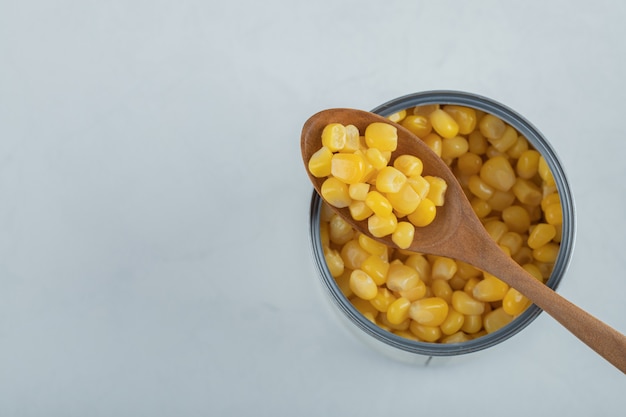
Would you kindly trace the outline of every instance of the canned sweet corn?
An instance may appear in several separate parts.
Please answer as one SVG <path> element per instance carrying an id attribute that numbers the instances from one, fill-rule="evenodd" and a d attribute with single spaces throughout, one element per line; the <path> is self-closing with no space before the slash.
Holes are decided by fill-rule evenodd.
<path id="1" fill-rule="evenodd" d="M 415 362 L 429 362 L 432 357 L 454 356 L 483 350 L 510 338 L 532 322 L 541 311 L 521 294 L 495 277 L 456 260 L 424 254 L 413 254 L 386 247 L 342 225 L 314 191 L 311 202 L 310 231 L 314 257 L 324 286 L 350 328 L 387 353 Z M 566 271 L 573 251 L 575 226 L 573 198 L 563 168 L 554 151 L 540 132 L 524 118 L 509 108 L 488 98 L 457 91 L 431 91 L 404 96 L 387 102 L 372 111 L 406 127 L 427 143 L 451 168 L 465 190 L 475 212 L 489 233 L 502 249 L 534 276 L 555 290 Z M 350 198 L 359 203 L 368 190 L 346 188 L 332 197 L 341 202 Z M 396 166 L 421 172 L 422 167 L 407 156 L 396 162 Z M 436 180 L 425 178 L 425 192 L 438 187 Z M 414 208 L 407 201 L 406 212 L 397 212 L 398 217 L 409 216 Z M 328 143 L 336 138 L 329 132 Z M 390 167 L 389 176 L 396 171 Z M 393 207 L 404 207 L 398 202 Z"/>

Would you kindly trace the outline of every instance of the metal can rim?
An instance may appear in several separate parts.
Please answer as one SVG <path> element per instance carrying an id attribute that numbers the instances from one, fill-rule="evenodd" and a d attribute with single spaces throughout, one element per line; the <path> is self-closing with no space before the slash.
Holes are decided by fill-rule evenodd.
<path id="1" fill-rule="evenodd" d="M 544 157 L 553 174 L 561 200 L 564 221 L 559 255 L 546 285 L 556 290 L 567 270 L 573 253 L 575 238 L 575 207 L 572 191 L 562 164 L 553 148 L 540 131 L 525 118 L 510 108 L 490 98 L 467 92 L 448 90 L 434 90 L 410 94 L 393 99 L 374 108 L 372 112 L 384 116 L 388 116 L 404 109 L 420 105 L 435 104 L 448 104 L 468 106 L 493 114 L 512 126 L 532 144 Z M 453 356 L 471 353 L 486 349 L 507 340 L 518 333 L 535 320 L 542 310 L 533 304 L 506 326 L 499 330 L 472 340 L 456 344 L 439 344 L 415 341 L 394 334 L 383 329 L 366 319 L 347 299 L 336 284 L 325 262 L 321 245 L 319 226 L 322 199 L 313 190 L 310 208 L 310 233 L 313 255 L 323 284 L 337 308 L 362 331 L 386 345 L 414 354 L 433 356 Z"/>

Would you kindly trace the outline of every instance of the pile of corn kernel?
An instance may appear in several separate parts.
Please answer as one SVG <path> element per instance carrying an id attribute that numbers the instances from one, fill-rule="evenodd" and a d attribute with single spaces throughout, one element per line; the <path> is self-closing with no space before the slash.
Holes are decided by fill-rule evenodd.
<path id="1" fill-rule="evenodd" d="M 355 126 L 331 123 L 324 127 L 321 137 L 322 146 L 311 157 L 308 162 L 309 173 L 318 178 L 324 178 L 320 191 L 325 201 L 334 207 L 343 208 L 347 207 L 354 220 L 367 220 L 367 226 L 371 235 L 380 238 L 390 235 L 394 244 L 403 249 L 410 247 L 415 235 L 415 227 L 423 227 L 429 225 L 436 218 L 436 207 L 443 205 L 447 184 L 442 178 L 428 175 L 423 176 L 423 161 L 415 155 L 399 155 L 391 162 L 392 152 L 396 150 L 398 138 L 396 127 L 388 123 L 375 122 L 366 126 L 363 137 Z"/>
<path id="2" fill-rule="evenodd" d="M 320 234 L 326 263 L 340 290 L 365 317 L 382 328 L 405 338 L 431 343 L 460 343 L 491 333 L 507 325 L 531 304 L 528 299 L 496 277 L 465 263 L 445 257 L 414 253 L 386 246 L 356 231 L 332 210 L 327 204 L 323 202 L 320 225 Z M 507 254 L 538 280 L 544 283 L 550 275 L 559 251 L 562 227 L 562 211 L 555 181 L 545 160 L 531 144 L 512 127 L 493 115 L 466 107 L 451 105 L 430 105 L 406 109 L 388 117 L 410 130 L 427 143 L 452 169 L 469 199 L 474 210 L 491 236 Z"/>

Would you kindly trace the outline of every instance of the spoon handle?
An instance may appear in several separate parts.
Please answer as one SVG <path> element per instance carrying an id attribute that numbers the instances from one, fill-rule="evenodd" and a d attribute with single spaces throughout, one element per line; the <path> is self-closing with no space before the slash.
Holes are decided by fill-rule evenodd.
<path id="1" fill-rule="evenodd" d="M 549 314 L 583 342 L 616 367 L 626 374 L 626 336 L 611 327 L 567 300 L 545 285 L 532 277 L 519 266 L 511 277 L 512 286 L 534 302 L 539 307 Z"/>
<path id="2" fill-rule="evenodd" d="M 440 242 L 437 249 L 440 253 L 466 262 L 497 277 L 524 295 L 533 303 L 550 315 L 574 335 L 621 371 L 626 374 L 626 336 L 611 327 L 567 300 L 543 283 L 539 281 L 503 252 L 497 244 L 486 231 L 475 216 L 470 215 L 471 208 L 463 207 L 465 222 L 460 224 L 455 233 L 447 242 Z"/>
<path id="3" fill-rule="evenodd" d="M 564 298 L 543 283 L 540 282 L 502 252 L 503 256 L 491 257 L 487 260 L 480 257 L 469 261 L 477 267 L 492 274 L 516 289 L 540 308 L 550 315 L 568 330 L 609 362 L 626 374 L 626 336 Z M 486 240 L 481 243 L 488 247 L 487 252 L 491 252 L 498 247 L 492 240 Z"/>

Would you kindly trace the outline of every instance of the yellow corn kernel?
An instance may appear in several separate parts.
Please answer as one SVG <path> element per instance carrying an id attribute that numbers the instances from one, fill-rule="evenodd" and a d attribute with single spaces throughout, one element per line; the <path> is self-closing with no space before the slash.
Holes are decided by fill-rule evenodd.
<path id="1" fill-rule="evenodd" d="M 448 280 L 452 278 L 456 272 L 458 268 L 455 260 L 445 257 L 434 257 L 434 261 L 431 265 L 431 276 L 433 280 L 441 279 Z"/>
<path id="2" fill-rule="evenodd" d="M 405 260 L 404 264 L 415 269 L 418 273 L 419 278 L 424 282 L 429 283 L 431 280 L 431 265 L 427 258 L 423 254 L 412 254 Z"/>
<path id="3" fill-rule="evenodd" d="M 387 312 L 389 307 L 396 299 L 392 292 L 383 287 L 378 289 L 376 296 L 369 301 L 378 311 L 383 313 Z"/>
<path id="4" fill-rule="evenodd" d="M 426 342 L 436 342 L 440 338 L 442 334 L 439 326 L 429 326 L 423 325 L 415 321 L 411 321 L 409 329 L 420 340 Z"/>
<path id="5" fill-rule="evenodd" d="M 534 150 L 527 150 L 521 154 L 517 161 L 516 166 L 516 171 L 518 176 L 525 179 L 530 179 L 534 177 L 538 172 L 539 158 L 540 160 L 541 155 L 538 151 Z"/>
<path id="6" fill-rule="evenodd" d="M 552 270 L 554 265 L 554 261 L 548 262 L 535 260 L 533 264 L 538 268 L 541 273 L 541 281 L 545 283 L 550 276 Z"/>
<path id="7" fill-rule="evenodd" d="M 482 275 L 482 271 L 470 264 L 457 260 L 457 271 L 456 275 L 465 280 L 474 277 L 478 277 Z"/>
<path id="8" fill-rule="evenodd" d="M 370 276 L 362 270 L 356 269 L 351 273 L 349 282 L 350 288 L 356 296 L 364 300 L 370 300 L 374 298 L 378 293 L 378 287 Z"/>
<path id="9" fill-rule="evenodd" d="M 345 269 L 344 263 L 339 252 L 335 249 L 325 248 L 324 251 L 324 255 L 325 261 L 329 271 L 333 277 L 337 277 L 343 274 Z"/>
<path id="10" fill-rule="evenodd" d="M 386 156 L 383 152 L 376 148 L 368 148 L 365 152 L 366 160 L 372 165 L 375 170 L 379 170 L 385 167 L 389 162 Z"/>
<path id="11" fill-rule="evenodd" d="M 329 176 L 331 173 L 331 163 L 333 155 L 332 151 L 327 147 L 323 146 L 317 151 L 312 155 L 308 163 L 308 168 L 310 173 L 317 178 L 321 178 Z"/>
<path id="12" fill-rule="evenodd" d="M 349 286 L 349 278 L 352 271 L 350 270 L 345 270 L 342 274 L 334 278 L 336 283 L 338 287 L 342 293 L 346 298 L 350 298 L 353 294 L 353 293 Z"/>
<path id="13" fill-rule="evenodd" d="M 337 214 L 336 214 L 331 217 L 329 224 L 329 240 L 334 243 L 338 245 L 342 245 L 353 239 L 354 235 L 354 230 L 350 224 Z"/>
<path id="14" fill-rule="evenodd" d="M 358 129 L 353 125 L 345 125 L 346 133 L 346 140 L 344 145 L 340 152 L 351 153 L 358 151 L 361 147 L 360 140 L 360 134 Z"/>
<path id="15" fill-rule="evenodd" d="M 405 175 L 406 177 L 419 176 L 423 173 L 423 163 L 421 159 L 415 156 L 411 155 L 399 155 L 393 162 L 393 166 Z"/>
<path id="16" fill-rule="evenodd" d="M 441 109 L 437 109 L 430 113 L 429 118 L 434 130 L 443 138 L 451 138 L 456 136 L 459 132 L 459 127 L 457 123 L 452 116 Z"/>
<path id="17" fill-rule="evenodd" d="M 528 142 L 526 138 L 522 136 L 518 136 L 516 141 L 506 152 L 509 157 L 513 159 L 519 159 L 522 154 L 529 149 Z"/>
<path id="18" fill-rule="evenodd" d="M 420 341 L 420 339 L 412 333 L 410 331 L 404 330 L 393 330 L 393 333 L 398 336 L 401 337 L 415 341 Z"/>
<path id="19" fill-rule="evenodd" d="M 371 255 L 364 259 L 359 267 L 370 276 L 378 286 L 385 284 L 390 265 L 387 261 L 376 255 Z"/>
<path id="20" fill-rule="evenodd" d="M 563 225 L 561 224 L 557 224 L 556 226 L 555 224 L 556 233 L 555 238 L 554 236 L 553 241 L 560 244 L 562 242 L 563 232 Z"/>
<path id="21" fill-rule="evenodd" d="M 533 226 L 527 241 L 528 246 L 532 249 L 536 249 L 542 246 L 551 241 L 556 235 L 556 229 L 553 225 L 545 223 L 540 223 L 534 226 Z"/>
<path id="22" fill-rule="evenodd" d="M 517 178 L 512 188 L 513 193 L 520 202 L 524 204 L 531 205 L 539 205 L 542 199 L 542 193 L 538 186 L 534 183 L 532 181 L 521 178 Z"/>
<path id="23" fill-rule="evenodd" d="M 341 247 L 340 253 L 346 267 L 350 269 L 360 269 L 361 266 L 364 260 L 368 258 L 371 255 L 361 247 L 356 239 L 347 242 Z"/>
<path id="24" fill-rule="evenodd" d="M 480 172 L 480 177 L 485 183 L 498 190 L 503 191 L 507 191 L 514 185 L 516 178 L 515 173 L 508 159 L 502 156 L 496 156 L 485 161 L 482 166 Z"/>
<path id="25" fill-rule="evenodd" d="M 363 201 L 359 201 L 355 200 L 348 206 L 352 219 L 359 221 L 364 220 L 371 216 L 373 212 Z"/>
<path id="26" fill-rule="evenodd" d="M 505 296 L 502 301 L 502 307 L 504 311 L 508 314 L 512 316 L 517 316 L 522 312 L 530 305 L 530 301 L 522 294 L 514 288 L 509 288 Z"/>
<path id="27" fill-rule="evenodd" d="M 436 216 L 436 207 L 434 202 L 428 198 L 423 198 L 420 203 L 414 212 L 409 214 L 407 218 L 414 226 L 419 227 L 424 227 L 432 223 Z"/>
<path id="28" fill-rule="evenodd" d="M 374 122 L 367 126 L 364 133 L 366 143 L 369 148 L 376 148 L 382 151 L 395 151 L 397 147 L 397 131 L 396 127 L 388 123 Z"/>
<path id="29" fill-rule="evenodd" d="M 416 176 L 411 176 L 407 178 L 407 182 L 417 193 L 421 199 L 427 198 L 430 188 L 430 184 L 421 174 Z"/>
<path id="30" fill-rule="evenodd" d="M 510 231 L 522 234 L 523 233 L 527 232 L 531 224 L 531 220 L 528 211 L 524 208 L 518 205 L 514 205 L 506 208 L 502 211 L 502 219 L 507 226 Z"/>
<path id="31" fill-rule="evenodd" d="M 407 115 L 407 113 L 406 109 L 404 109 L 394 113 L 387 117 L 390 121 L 397 123 L 400 123 Z"/>
<path id="32" fill-rule="evenodd" d="M 504 134 L 506 128 L 506 124 L 502 120 L 495 116 L 490 114 L 485 114 L 480 120 L 478 124 L 479 130 L 483 136 L 489 140 L 498 139 Z"/>
<path id="33" fill-rule="evenodd" d="M 369 253 L 380 257 L 387 253 L 387 246 L 379 242 L 364 234 L 360 233 L 358 236 L 358 241 L 360 246 Z"/>
<path id="34" fill-rule="evenodd" d="M 430 326 L 439 326 L 446 318 L 448 314 L 449 306 L 445 300 L 438 297 L 430 297 L 418 300 L 411 303 L 409 311 L 409 315 L 411 319 L 423 325 Z"/>
<path id="35" fill-rule="evenodd" d="M 369 160 L 366 155 L 367 150 L 363 151 L 359 150 L 353 153 L 363 156 L 364 163 L 364 173 L 361 182 L 366 183 L 370 185 L 375 181 L 375 177 L 377 173 L 377 170 L 372 164 Z"/>
<path id="36" fill-rule="evenodd" d="M 471 108 L 463 106 L 453 105 L 447 105 L 443 106 L 443 110 L 451 116 L 456 122 L 458 126 L 458 133 L 465 135 L 470 134 L 476 128 L 477 122 L 477 115 L 475 110 Z"/>
<path id="37" fill-rule="evenodd" d="M 512 255 L 512 259 L 517 263 L 521 265 L 528 263 L 533 261 L 532 253 L 532 249 L 528 248 L 527 246 L 523 246 L 521 249 Z"/>
<path id="38" fill-rule="evenodd" d="M 409 329 L 411 319 L 408 319 L 398 324 L 395 324 L 388 321 L 386 314 L 379 314 L 377 317 L 377 324 L 382 328 L 390 332 L 395 331 L 405 331 Z"/>
<path id="39" fill-rule="evenodd" d="M 444 138 L 442 141 L 442 149 L 441 158 L 446 159 L 452 159 L 457 158 L 464 154 L 468 152 L 469 147 L 467 139 L 461 136 L 456 136 L 451 138 Z"/>
<path id="40" fill-rule="evenodd" d="M 370 184 L 359 182 L 357 183 L 351 184 L 348 186 L 349 196 L 354 200 L 365 201 L 367 194 L 370 189 Z"/>
<path id="41" fill-rule="evenodd" d="M 429 191 L 427 198 L 433 202 L 437 206 L 443 206 L 444 202 L 445 193 L 447 189 L 447 183 L 442 178 L 434 176 L 423 176 L 430 184 Z"/>
<path id="42" fill-rule="evenodd" d="M 483 162 L 482 158 L 478 155 L 471 152 L 467 152 L 458 157 L 457 166 L 460 172 L 465 175 L 476 175 L 480 172 Z"/>
<path id="43" fill-rule="evenodd" d="M 416 115 L 421 115 L 428 116 L 435 110 L 440 108 L 440 104 L 423 104 L 425 105 L 415 106 L 412 113 Z"/>
<path id="44" fill-rule="evenodd" d="M 398 294 L 403 297 L 412 302 L 425 297 L 428 291 L 429 287 L 427 287 L 425 283 L 420 279 L 415 287 L 404 290 L 399 291 Z"/>
<path id="45" fill-rule="evenodd" d="M 396 229 L 391 236 L 392 240 L 399 248 L 404 249 L 409 248 L 414 239 L 415 229 L 414 225 L 409 222 L 403 221 L 398 223 Z"/>
<path id="46" fill-rule="evenodd" d="M 480 330 L 480 331 L 470 335 L 469 333 L 466 337 L 470 338 L 470 340 L 476 339 L 483 336 L 487 335 L 487 332 L 483 329 L 484 330 Z"/>
<path id="47" fill-rule="evenodd" d="M 551 193 L 544 196 L 541 203 L 541 209 L 545 212 L 548 206 L 552 204 L 560 203 L 560 197 L 558 193 L 554 192 L 555 193 Z"/>
<path id="48" fill-rule="evenodd" d="M 559 249 L 559 245 L 555 243 L 548 243 L 544 245 L 537 248 L 533 249 L 533 258 L 539 262 L 548 263 L 554 263 L 558 257 Z"/>
<path id="49" fill-rule="evenodd" d="M 469 134 L 468 138 L 469 152 L 480 156 L 485 154 L 487 150 L 488 146 L 488 140 L 477 130 L 475 130 Z"/>
<path id="50" fill-rule="evenodd" d="M 380 314 L 369 301 L 359 297 L 355 294 L 354 296 L 349 299 L 351 303 L 361 314 L 365 316 L 369 316 L 370 321 L 375 318 Z"/>
<path id="51" fill-rule="evenodd" d="M 374 324 L 377 324 L 376 319 L 376 315 L 372 314 L 374 313 L 367 312 L 363 314 L 364 318 L 365 318 Z M 355 299 L 358 299 L 358 297 L 355 297 Z"/>
<path id="52" fill-rule="evenodd" d="M 390 193 L 386 193 L 385 196 L 399 217 L 405 216 L 415 211 L 419 205 L 422 199 L 421 198 L 410 184 L 405 183 L 398 192 Z"/>
<path id="53" fill-rule="evenodd" d="M 555 186 L 555 181 L 552 173 L 547 162 L 543 156 L 540 156 L 538 164 L 538 171 L 539 175 L 547 186 Z"/>
<path id="54" fill-rule="evenodd" d="M 466 334 L 462 331 L 459 331 L 455 333 L 448 336 L 446 336 L 440 339 L 440 342 L 444 344 L 453 344 L 466 342 L 471 340 L 471 338 Z"/>
<path id="55" fill-rule="evenodd" d="M 544 211 L 545 218 L 548 223 L 555 226 L 562 225 L 563 221 L 563 215 L 561 206 L 559 202 L 547 205 Z"/>
<path id="56" fill-rule="evenodd" d="M 329 177 L 322 183 L 321 190 L 321 194 L 325 201 L 334 206 L 340 208 L 348 207 L 352 201 L 349 195 L 348 186 L 347 184 L 334 177 Z"/>
<path id="57" fill-rule="evenodd" d="M 431 284 L 431 288 L 433 292 L 434 296 L 438 297 L 445 300 L 449 304 L 451 304 L 452 294 L 453 290 L 449 284 L 448 280 L 439 278 L 433 280 Z"/>
<path id="58" fill-rule="evenodd" d="M 432 126 L 428 117 L 423 115 L 408 115 L 401 123 L 401 125 L 418 137 L 422 138 L 430 134 L 432 130 Z"/>
<path id="59" fill-rule="evenodd" d="M 483 325 L 487 333 L 492 333 L 498 330 L 507 325 L 512 321 L 513 317 L 505 312 L 502 307 L 500 307 L 486 314 L 483 320 Z"/>
<path id="60" fill-rule="evenodd" d="M 391 166 L 384 166 L 378 173 L 376 177 L 376 187 L 380 192 L 389 193 L 396 193 L 406 184 L 407 178 L 401 171 Z"/>
<path id="61" fill-rule="evenodd" d="M 508 155 L 504 152 L 501 152 L 491 145 L 489 145 L 485 154 L 488 159 L 495 158 L 493 157 L 499 156 L 504 157 L 508 159 Z"/>
<path id="62" fill-rule="evenodd" d="M 517 141 L 518 136 L 517 132 L 514 128 L 510 126 L 506 126 L 501 136 L 497 138 L 489 138 L 488 140 L 491 145 L 498 151 L 503 153 L 508 151 Z"/>
<path id="63" fill-rule="evenodd" d="M 390 235 L 396 230 L 398 221 L 396 216 L 393 213 L 387 216 L 381 216 L 377 214 L 374 214 L 368 218 L 368 229 L 371 235 L 379 238 Z"/>
<path id="64" fill-rule="evenodd" d="M 387 319 L 390 323 L 395 324 L 399 324 L 403 322 L 409 318 L 409 309 L 411 305 L 411 301 L 403 297 L 399 297 L 392 302 L 388 307 L 387 312 Z"/>
<path id="65" fill-rule="evenodd" d="M 469 294 L 464 291 L 457 290 L 453 292 L 452 297 L 452 307 L 457 311 L 465 315 L 478 315 L 483 314 L 486 305 L 482 302 L 473 298 Z"/>
<path id="66" fill-rule="evenodd" d="M 449 308 L 448 314 L 444 321 L 441 323 L 440 327 L 443 334 L 447 335 L 451 335 L 460 331 L 462 327 L 464 322 L 465 316 L 452 308 Z"/>
<path id="67" fill-rule="evenodd" d="M 481 271 L 479 276 L 474 276 L 466 280 L 465 284 L 462 289 L 466 293 L 471 296 L 473 292 L 474 287 L 480 282 L 484 273 Z"/>
<path id="68" fill-rule="evenodd" d="M 436 155 L 441 156 L 442 150 L 442 138 L 438 135 L 436 133 L 432 132 L 424 137 L 425 138 L 422 138 L 423 141 Z"/>
<path id="69" fill-rule="evenodd" d="M 447 284 L 450 284 L 450 289 L 451 287 L 454 291 L 461 290 L 464 288 L 466 283 L 467 285 L 467 279 L 463 278 L 461 278 L 458 274 L 449 279 Z"/>
<path id="70" fill-rule="evenodd" d="M 377 191 L 375 190 L 368 192 L 365 199 L 365 204 L 377 215 L 383 217 L 389 217 L 393 211 L 393 207 L 389 201 L 384 195 Z"/>
<path id="71" fill-rule="evenodd" d="M 330 151 L 335 152 L 342 150 L 345 145 L 346 141 L 346 129 L 344 125 L 337 123 L 331 123 L 324 127 L 322 134 L 322 145 L 328 148 Z"/>
<path id="72" fill-rule="evenodd" d="M 471 175 L 468 180 L 468 187 L 471 193 L 475 196 L 485 201 L 492 197 L 495 191 L 495 189 L 491 186 L 481 179 L 479 175 Z"/>
<path id="73" fill-rule="evenodd" d="M 508 231 L 502 235 L 498 241 L 501 246 L 507 247 L 511 254 L 517 253 L 522 247 L 524 243 L 524 239 L 518 232 Z"/>
<path id="74" fill-rule="evenodd" d="M 512 191 L 505 191 L 495 190 L 493 196 L 487 200 L 493 210 L 497 211 L 501 211 L 510 206 L 514 203 L 516 197 L 515 196 Z"/>
<path id="75" fill-rule="evenodd" d="M 483 219 L 491 213 L 492 209 L 489 203 L 477 197 L 473 197 L 470 202 L 472 208 L 474 212 L 478 218 Z"/>
<path id="76" fill-rule="evenodd" d="M 483 319 L 482 314 L 470 315 L 465 315 L 463 324 L 461 330 L 467 334 L 476 334 L 482 330 L 483 324 Z"/>
<path id="77" fill-rule="evenodd" d="M 495 242 L 499 242 L 503 235 L 508 232 L 508 228 L 505 223 L 497 219 L 493 219 L 486 222 L 484 226 L 487 232 L 492 238 Z"/>
<path id="78" fill-rule="evenodd" d="M 386 284 L 389 289 L 396 292 L 405 291 L 418 286 L 420 281 L 418 274 L 416 270 L 399 262 L 397 263 L 391 263 L 388 271 Z"/>
<path id="79" fill-rule="evenodd" d="M 509 289 L 509 285 L 492 275 L 485 272 L 485 278 L 481 281 L 477 283 L 472 292 L 472 296 L 477 300 L 485 302 L 492 302 L 502 300 Z"/>

